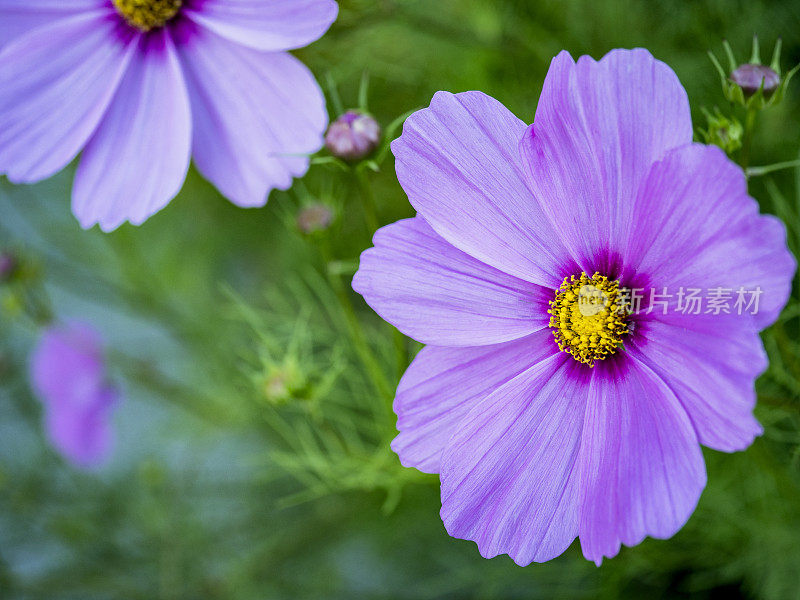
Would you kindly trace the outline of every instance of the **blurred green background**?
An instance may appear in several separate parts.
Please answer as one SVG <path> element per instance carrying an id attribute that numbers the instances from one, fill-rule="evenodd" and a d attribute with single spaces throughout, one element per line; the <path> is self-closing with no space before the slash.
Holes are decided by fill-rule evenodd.
<path id="1" fill-rule="evenodd" d="M 40 407 L 28 388 L 25 361 L 38 333 L 14 308 L 13 292 L 4 291 L 0 327 L 0 599 L 152 599 L 657 598 L 800 598 L 800 302 L 796 291 L 780 322 L 763 335 L 772 363 L 760 380 L 758 414 L 766 433 L 746 452 L 730 455 L 706 451 L 710 482 L 688 524 L 670 541 L 647 540 L 597 568 L 582 558 L 578 543 L 551 563 L 519 568 L 506 556 L 484 561 L 473 543 L 448 538 L 439 517 L 438 478 L 403 469 L 388 447 L 396 423 L 385 387 L 393 388 L 416 345 L 400 338 L 348 290 L 359 252 L 369 245 L 358 185 L 352 173 L 321 163 L 288 193 L 274 193 L 264 210 L 241 210 L 229 204 L 193 171 L 179 197 L 142 227 L 125 226 L 111 235 L 81 231 L 68 208 L 73 168 L 41 184 L 21 188 L 0 179 L 0 249 L 12 248 L 40 273 L 58 317 L 90 319 L 107 338 L 114 377 L 127 397 L 116 414 L 117 448 L 111 463 L 93 475 L 75 471 L 50 450 L 40 430 Z M 800 1 L 767 1 L 343 0 L 339 19 L 324 39 L 297 53 L 310 66 L 327 92 L 333 82 L 346 108 L 356 105 L 362 73 L 369 72 L 369 106 L 384 126 L 409 110 L 426 106 L 435 90 L 484 90 L 530 123 L 550 59 L 562 49 L 599 58 L 611 48 L 644 46 L 674 68 L 689 93 L 696 126 L 704 126 L 701 106 L 731 114 L 706 51 L 722 56 L 722 39 L 728 39 L 742 62 L 748 58 L 752 34 L 759 34 L 767 61 L 777 37 L 784 38 L 784 69 L 800 62 Z M 757 165 L 797 158 L 800 147 L 800 80 L 795 81 L 782 104 L 761 114 L 751 162 Z M 751 190 L 764 210 L 786 219 L 795 255 L 800 241 L 800 188 L 796 169 L 753 180 Z M 370 176 L 382 224 L 413 214 L 387 158 Z M 294 225 L 298 209 L 315 200 L 334 206 L 338 219 L 326 235 L 303 237 Z M 342 298 L 352 303 L 366 330 L 366 351 L 386 378 L 371 377 Z"/>

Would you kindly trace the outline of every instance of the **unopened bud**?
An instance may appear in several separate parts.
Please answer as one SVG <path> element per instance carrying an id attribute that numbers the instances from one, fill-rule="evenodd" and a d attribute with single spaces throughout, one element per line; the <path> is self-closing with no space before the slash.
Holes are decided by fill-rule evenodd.
<path id="1" fill-rule="evenodd" d="M 332 224 L 334 216 L 332 209 L 326 205 L 321 203 L 314 203 L 302 209 L 297 216 L 297 227 L 304 234 L 308 235 L 326 230 Z"/>
<path id="2" fill-rule="evenodd" d="M 331 124 L 325 137 L 325 145 L 331 154 L 346 161 L 357 161 L 367 157 L 376 149 L 380 141 L 381 129 L 376 120 L 369 114 L 357 111 L 347 111 Z"/>
<path id="3" fill-rule="evenodd" d="M 720 76 L 724 95 L 728 101 L 751 110 L 760 110 L 779 103 L 784 96 L 790 80 L 800 68 L 800 64 L 783 74 L 781 70 L 781 41 L 777 40 L 769 66 L 761 62 L 759 40 L 754 36 L 752 52 L 748 62 L 739 64 L 728 41 L 722 42 L 729 64 L 727 72 L 713 53 L 709 51 L 709 56 Z"/>
<path id="4" fill-rule="evenodd" d="M 264 399 L 272 405 L 282 405 L 294 399 L 302 399 L 306 397 L 307 391 L 307 383 L 300 366 L 295 359 L 289 358 L 281 364 L 272 364 L 267 366 L 261 382 Z"/>
<path id="5" fill-rule="evenodd" d="M 725 117 L 718 108 L 712 113 L 704 108 L 702 110 L 708 122 L 708 129 L 698 129 L 706 144 L 712 144 L 718 146 L 728 154 L 731 154 L 741 148 L 744 134 L 744 129 L 738 120 L 733 117 Z"/>
<path id="6" fill-rule="evenodd" d="M 769 98 L 778 88 L 780 84 L 780 76 L 771 68 L 764 65 L 747 63 L 739 66 L 731 73 L 730 79 L 741 88 L 746 99 L 752 96 L 762 89 L 765 98 Z"/>

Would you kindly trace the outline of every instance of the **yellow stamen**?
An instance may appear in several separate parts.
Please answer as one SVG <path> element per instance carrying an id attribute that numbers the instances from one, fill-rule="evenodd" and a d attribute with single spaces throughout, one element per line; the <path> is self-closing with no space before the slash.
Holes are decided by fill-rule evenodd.
<path id="1" fill-rule="evenodd" d="M 113 0 L 116 9 L 130 25 L 144 32 L 157 28 L 163 27 L 166 23 L 177 15 L 184 0 Z"/>
<path id="2" fill-rule="evenodd" d="M 560 349 L 570 354 L 578 361 L 592 367 L 595 361 L 605 359 L 622 346 L 624 335 L 628 333 L 628 327 L 625 319 L 628 313 L 628 308 L 622 296 L 618 281 L 612 281 L 596 272 L 591 278 L 583 273 L 578 277 L 572 276 L 565 278 L 550 305 L 550 326 Z"/>

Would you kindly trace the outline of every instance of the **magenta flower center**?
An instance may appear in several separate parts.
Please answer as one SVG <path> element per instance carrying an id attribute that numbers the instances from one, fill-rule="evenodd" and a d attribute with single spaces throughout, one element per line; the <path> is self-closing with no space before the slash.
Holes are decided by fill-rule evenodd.
<path id="1" fill-rule="evenodd" d="M 144 32 L 162 27 L 179 13 L 182 5 L 182 0 L 113 0 L 116 10 L 130 25 Z"/>
<path id="2" fill-rule="evenodd" d="M 578 277 L 572 276 L 565 278 L 550 305 L 550 326 L 560 349 L 572 355 L 577 361 L 593 367 L 595 361 L 605 359 L 622 346 L 624 335 L 628 333 L 626 318 L 628 314 L 628 305 L 618 282 L 596 273 L 591 278 L 583 273 Z"/>

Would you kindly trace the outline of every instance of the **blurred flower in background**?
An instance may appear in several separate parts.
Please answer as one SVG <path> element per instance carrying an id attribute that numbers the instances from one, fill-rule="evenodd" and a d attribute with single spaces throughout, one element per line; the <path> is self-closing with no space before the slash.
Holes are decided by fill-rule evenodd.
<path id="1" fill-rule="evenodd" d="M 725 452 L 743 450 L 764 430 L 753 415 L 756 400 L 754 382 L 769 364 L 757 332 L 774 323 L 789 297 L 796 264 L 786 246 L 786 229 L 777 218 L 759 215 L 756 202 L 748 195 L 744 173 L 716 147 L 693 144 L 689 100 L 674 71 L 644 50 L 614 50 L 599 61 L 562 52 L 550 64 L 532 125 L 528 127 L 497 101 L 479 92 L 436 93 L 429 107 L 407 118 L 401 137 L 392 144 L 399 180 L 419 216 L 380 229 L 364 255 L 352 286 L 377 313 L 407 335 L 427 344 L 401 379 L 394 404 L 400 433 L 391 445 L 405 466 L 441 475 L 441 518 L 451 536 L 475 541 L 484 558 L 506 553 L 519 565 L 547 561 L 563 553 L 578 535 L 584 556 L 597 564 L 649 536 L 668 539 L 688 521 L 707 482 L 701 444 Z M 672 311 L 649 310 L 628 316 L 611 307 L 620 290 L 650 287 L 747 287 L 764 291 L 759 314 L 685 314 L 674 294 L 668 298 Z M 587 287 L 609 297 L 602 311 L 580 312 L 581 290 Z"/>
<path id="2" fill-rule="evenodd" d="M 73 211 L 84 229 L 97 224 L 107 232 L 127 221 L 138 225 L 165 206 L 181 190 L 192 155 L 198 170 L 235 204 L 244 207 L 263 206 L 271 189 L 285 189 L 308 169 L 309 157 L 320 148 L 327 121 L 324 97 L 308 68 L 285 51 L 304 46 L 320 38 L 336 18 L 338 7 L 333 0 L 73 0 L 0 0 L 0 172 L 16 184 L 44 180 L 64 168 L 83 149 L 72 192 Z"/>
<path id="3" fill-rule="evenodd" d="M 32 355 L 30 367 L 31 383 L 43 406 L 46 432 L 53 446 L 69 461 L 79 468 L 92 468 L 102 465 L 110 456 L 113 444 L 112 413 L 120 398 L 119 393 L 108 381 L 102 344 L 99 333 L 87 324 L 75 322 L 62 325 L 54 325 L 45 330 Z"/>

